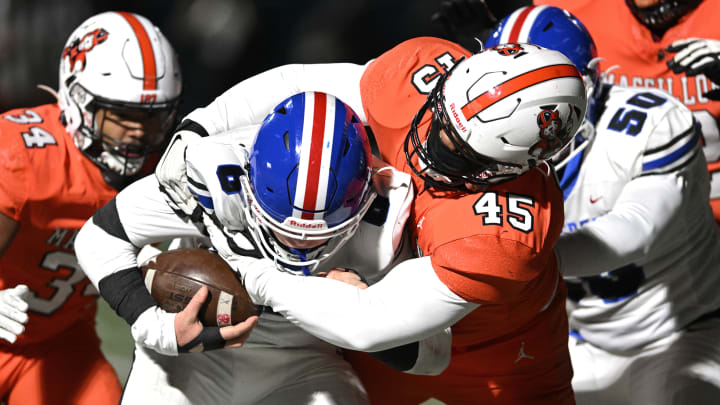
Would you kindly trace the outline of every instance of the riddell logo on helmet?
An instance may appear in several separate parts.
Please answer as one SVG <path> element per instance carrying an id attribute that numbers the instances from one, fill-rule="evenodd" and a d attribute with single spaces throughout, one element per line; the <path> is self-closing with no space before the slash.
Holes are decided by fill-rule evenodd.
<path id="1" fill-rule="evenodd" d="M 299 228 L 306 229 L 321 229 L 325 227 L 323 224 L 317 223 L 312 224 L 310 223 L 306 223 L 298 222 L 292 219 L 288 221 L 288 225 Z"/>
<path id="2" fill-rule="evenodd" d="M 63 50 L 62 55 L 63 59 L 69 56 L 70 62 L 70 71 L 75 71 L 76 62 L 82 63 L 78 70 L 80 71 L 84 70 L 86 65 L 86 53 L 93 49 L 97 45 L 107 40 L 109 34 L 106 30 L 99 28 L 73 41 L 70 45 Z"/>
<path id="3" fill-rule="evenodd" d="M 462 123 L 458 113 L 457 113 L 454 102 L 453 104 L 452 102 L 449 107 L 454 120 L 461 131 L 466 132 L 467 132 L 467 129 Z"/>

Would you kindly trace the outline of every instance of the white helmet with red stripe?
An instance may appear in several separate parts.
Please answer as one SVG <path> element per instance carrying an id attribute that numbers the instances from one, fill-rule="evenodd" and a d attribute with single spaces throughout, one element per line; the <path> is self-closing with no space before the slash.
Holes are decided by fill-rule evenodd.
<path id="1" fill-rule="evenodd" d="M 559 52 L 528 44 L 512 43 L 487 49 L 459 62 L 440 80 L 415 118 L 406 142 L 406 154 L 411 167 L 419 176 L 434 186 L 464 190 L 467 184 L 487 185 L 512 179 L 552 156 L 570 141 L 583 120 L 586 107 L 586 94 L 581 74 L 570 60 Z M 424 137 L 417 129 L 424 125 L 428 109 L 433 116 Z M 454 147 L 450 148 L 443 142 L 442 132 Z"/>
<path id="2" fill-rule="evenodd" d="M 182 87 L 180 68 L 173 47 L 156 26 L 143 16 L 126 12 L 105 12 L 87 19 L 70 35 L 62 52 L 59 70 L 59 104 L 62 110 L 62 118 L 67 130 L 73 137 L 75 144 L 101 168 L 108 181 L 126 179 L 137 174 L 142 168 L 148 154 L 161 150 L 168 135 L 174 125 Z M 148 117 L 157 131 L 145 135 L 140 144 L 130 144 L 111 139 L 100 131 L 101 123 L 97 122 L 96 113 L 99 108 L 130 114 L 134 117 Z"/>

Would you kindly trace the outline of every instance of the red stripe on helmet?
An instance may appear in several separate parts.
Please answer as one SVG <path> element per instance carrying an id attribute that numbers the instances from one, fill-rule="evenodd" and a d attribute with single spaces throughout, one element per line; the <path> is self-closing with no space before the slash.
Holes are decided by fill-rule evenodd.
<path id="1" fill-rule="evenodd" d="M 517 92 L 537 84 L 550 80 L 567 77 L 576 77 L 580 80 L 582 80 L 580 73 L 574 65 L 561 64 L 563 65 L 551 65 L 528 72 L 502 83 L 472 100 L 461 109 L 466 119 L 469 119 L 495 103 Z"/>
<path id="2" fill-rule="evenodd" d="M 508 43 L 518 42 L 519 35 L 524 23 L 527 18 L 529 14 L 536 6 L 528 6 L 520 12 L 513 26 L 508 39 Z"/>
<path id="3" fill-rule="evenodd" d="M 314 219 L 314 213 L 308 211 L 316 211 L 317 198 L 321 168 L 323 149 L 323 143 L 326 117 L 327 97 L 325 93 L 313 93 L 315 97 L 311 139 L 310 154 L 308 161 L 308 167 L 303 206 L 303 211 L 300 218 L 307 219 Z"/>
<path id="4" fill-rule="evenodd" d="M 157 71 L 154 53 L 151 41 L 145 29 L 139 20 L 133 14 L 126 12 L 118 12 L 130 25 L 134 32 L 140 47 L 143 63 L 143 72 L 144 76 L 143 81 L 143 90 L 157 90 Z"/>

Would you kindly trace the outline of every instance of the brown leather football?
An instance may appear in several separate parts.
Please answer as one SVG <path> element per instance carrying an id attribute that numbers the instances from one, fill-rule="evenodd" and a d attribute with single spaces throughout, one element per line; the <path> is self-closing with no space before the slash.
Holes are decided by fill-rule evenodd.
<path id="1" fill-rule="evenodd" d="M 207 250 L 186 248 L 167 251 L 151 258 L 140 267 L 142 272 L 146 287 L 161 308 L 172 313 L 180 312 L 190 301 L 193 295 L 204 285 L 208 288 L 209 296 L 197 316 L 205 326 L 224 326 L 233 325 L 260 313 L 261 307 L 254 305 L 244 287 L 234 271 L 220 256 Z"/>

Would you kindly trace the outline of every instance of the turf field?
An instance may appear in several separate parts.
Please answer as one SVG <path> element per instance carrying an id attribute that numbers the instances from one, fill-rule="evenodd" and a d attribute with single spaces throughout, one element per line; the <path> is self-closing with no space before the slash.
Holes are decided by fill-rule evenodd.
<path id="1" fill-rule="evenodd" d="M 101 349 L 114 368 L 123 385 L 126 381 L 132 360 L 133 341 L 132 340 L 129 327 L 124 320 L 117 316 L 104 300 L 100 298 L 98 301 L 98 311 L 96 319 L 97 331 L 102 342 Z"/>

